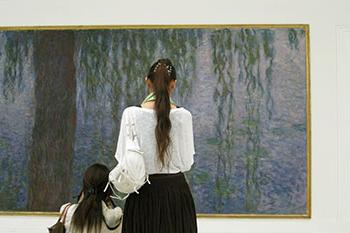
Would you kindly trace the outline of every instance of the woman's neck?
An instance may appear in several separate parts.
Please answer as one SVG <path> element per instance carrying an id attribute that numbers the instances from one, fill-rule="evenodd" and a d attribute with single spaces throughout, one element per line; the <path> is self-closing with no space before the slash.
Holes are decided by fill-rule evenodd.
<path id="1" fill-rule="evenodd" d="M 147 108 L 154 109 L 154 107 L 155 101 L 149 101 L 147 102 L 146 102 L 142 104 L 141 105 L 142 108 Z M 177 108 L 177 106 L 172 104 L 171 105 L 172 110 L 173 108 Z"/>

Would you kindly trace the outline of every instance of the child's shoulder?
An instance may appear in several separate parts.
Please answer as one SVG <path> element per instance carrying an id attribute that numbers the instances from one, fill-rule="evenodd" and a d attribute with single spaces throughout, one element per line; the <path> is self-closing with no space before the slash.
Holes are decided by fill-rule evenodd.
<path id="1" fill-rule="evenodd" d="M 73 204 L 69 202 L 64 204 L 60 207 L 60 211 L 58 211 L 62 214 L 65 208 L 69 205 L 70 205 L 69 209 L 70 208 L 76 205 L 77 204 Z"/>

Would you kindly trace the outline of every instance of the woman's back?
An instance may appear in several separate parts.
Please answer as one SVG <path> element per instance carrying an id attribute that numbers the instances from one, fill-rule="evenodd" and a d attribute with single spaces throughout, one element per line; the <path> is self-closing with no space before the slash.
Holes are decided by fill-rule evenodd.
<path id="1" fill-rule="evenodd" d="M 126 137 L 124 128 L 125 126 L 125 117 L 131 113 L 135 116 L 135 129 L 140 142 L 140 145 L 144 152 L 145 163 L 148 174 L 163 173 L 176 173 L 180 171 L 182 172 L 190 170 L 191 166 L 194 162 L 193 157 L 195 153 L 193 133 L 192 118 L 191 112 L 183 107 L 171 108 L 169 116 L 172 126 L 170 132 L 170 137 L 172 141 L 169 146 L 169 152 L 171 159 L 169 162 L 169 166 L 164 166 L 162 169 L 160 164 L 157 160 L 156 146 L 157 144 L 154 130 L 157 123 L 157 118 L 155 110 L 150 108 L 144 108 L 139 105 L 137 106 L 130 106 L 125 108 L 122 116 L 120 134 L 118 140 L 118 144 L 116 154 L 116 158 L 119 160 L 123 154 L 123 145 Z"/>
<path id="2" fill-rule="evenodd" d="M 143 155 L 150 182 L 146 182 L 139 190 L 139 193 L 132 192 L 126 200 L 124 207 L 122 233 L 198 233 L 195 205 L 190 188 L 183 172 L 190 170 L 195 152 L 191 113 L 183 107 L 173 108 L 176 104 L 171 97 L 176 85 L 176 71 L 170 60 L 166 58 L 159 59 L 151 65 L 145 79 L 145 83 L 150 92 L 142 102 L 142 106 L 131 106 L 124 109 L 122 117 L 117 149 L 115 156 L 119 163 L 125 154 L 126 146 L 126 121 L 132 112 L 135 119 L 135 128 Z M 146 108 L 148 104 L 153 106 Z"/>

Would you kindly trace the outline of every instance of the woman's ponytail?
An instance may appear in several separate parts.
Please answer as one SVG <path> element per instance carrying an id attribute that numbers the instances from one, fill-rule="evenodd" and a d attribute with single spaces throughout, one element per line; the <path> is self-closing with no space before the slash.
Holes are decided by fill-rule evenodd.
<path id="1" fill-rule="evenodd" d="M 156 97 L 155 102 L 155 109 L 157 116 L 157 124 L 155 130 L 155 134 L 157 142 L 157 150 L 161 163 L 164 168 L 166 154 L 169 155 L 168 151 L 168 147 L 171 142 L 170 134 L 171 126 L 171 122 L 169 117 L 171 108 L 170 105 L 169 84 L 172 79 L 176 80 L 176 75 L 175 70 L 171 63 L 169 59 L 160 59 L 152 65 L 148 75 L 148 78 L 152 81 L 154 89 L 154 93 Z"/>

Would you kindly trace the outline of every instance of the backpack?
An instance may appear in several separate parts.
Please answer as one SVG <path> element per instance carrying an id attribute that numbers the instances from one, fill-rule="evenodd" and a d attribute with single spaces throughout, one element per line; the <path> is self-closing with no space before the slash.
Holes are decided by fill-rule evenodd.
<path id="1" fill-rule="evenodd" d="M 110 197 L 115 198 L 121 200 L 126 199 L 130 193 L 136 192 L 138 194 L 140 193 L 138 191 L 147 181 L 150 185 L 149 176 L 146 171 L 145 162 L 143 156 L 143 151 L 141 150 L 138 138 L 136 134 L 134 116 L 132 111 L 127 111 L 126 120 L 126 134 L 125 155 L 123 155 L 116 167 L 111 170 L 109 174 L 109 180 L 104 190 L 106 191 L 109 185 L 114 195 Z M 116 193 L 115 189 L 122 193 L 127 194 L 126 196 L 122 197 Z"/>

